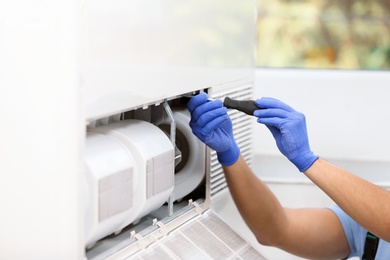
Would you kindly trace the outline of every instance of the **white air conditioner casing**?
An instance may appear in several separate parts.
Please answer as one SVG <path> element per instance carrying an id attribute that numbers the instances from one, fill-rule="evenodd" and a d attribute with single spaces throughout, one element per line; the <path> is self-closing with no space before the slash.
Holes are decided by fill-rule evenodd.
<path id="1" fill-rule="evenodd" d="M 213 98 L 229 97 L 240 99 L 253 99 L 256 4 L 251 0 L 234 1 L 160 0 L 155 1 L 123 0 L 62 0 L 53 2 L 20 0 L 0 4 L 0 34 L 5 37 L 0 42 L 0 83 L 2 87 L 0 116 L 5 123 L 0 136 L 2 172 L 5 178 L 0 191 L 4 215 L 1 227 L 0 259 L 109 259 L 148 258 L 161 254 L 174 259 L 193 256 L 239 258 L 251 256 L 262 257 L 253 241 L 237 212 L 224 209 L 229 194 L 222 170 L 214 153 L 192 135 L 188 125 L 189 115 L 185 108 L 186 96 L 205 91 Z M 246 160 L 251 163 L 251 125 L 254 119 L 237 111 L 229 111 L 237 141 Z M 192 171 L 196 177 L 190 184 L 185 181 Z M 233 225 L 227 221 L 234 215 L 237 222 Z M 181 160 L 189 164 L 179 170 Z M 170 125 L 169 132 L 161 124 Z M 174 138 L 180 131 L 184 137 Z M 240 230 L 235 229 L 240 222 Z"/>

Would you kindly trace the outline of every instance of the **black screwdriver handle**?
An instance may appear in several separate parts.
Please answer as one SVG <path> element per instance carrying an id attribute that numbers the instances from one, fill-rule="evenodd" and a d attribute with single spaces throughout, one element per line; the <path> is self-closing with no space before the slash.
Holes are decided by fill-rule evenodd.
<path id="1" fill-rule="evenodd" d="M 225 97 L 224 102 L 224 106 L 230 109 L 235 109 L 245 113 L 249 115 L 253 116 L 254 111 L 257 110 L 262 109 L 257 106 L 256 105 L 254 100 L 238 100 L 232 99 L 228 97 Z"/>

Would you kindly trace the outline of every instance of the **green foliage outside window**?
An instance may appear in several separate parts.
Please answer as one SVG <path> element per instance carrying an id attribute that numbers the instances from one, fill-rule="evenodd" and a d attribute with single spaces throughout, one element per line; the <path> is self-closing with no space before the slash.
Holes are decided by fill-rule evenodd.
<path id="1" fill-rule="evenodd" d="M 298 68 L 349 69 L 386 70 L 390 69 L 390 0 L 263 0 L 258 0 L 257 53 L 257 63 L 258 67 Z"/>

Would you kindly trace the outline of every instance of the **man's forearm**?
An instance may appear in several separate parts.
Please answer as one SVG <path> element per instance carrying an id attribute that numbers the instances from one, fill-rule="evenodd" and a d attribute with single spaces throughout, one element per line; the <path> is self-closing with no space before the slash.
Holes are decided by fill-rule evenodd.
<path id="1" fill-rule="evenodd" d="M 319 159 L 304 173 L 310 179 L 328 195 L 332 199 L 351 217 L 363 227 L 367 229 L 379 237 L 390 242 L 390 192 L 383 189 L 354 175 L 323 160 Z"/>
<path id="2" fill-rule="evenodd" d="M 284 210 L 277 199 L 267 186 L 256 177 L 246 163 L 242 156 L 240 156 L 237 162 L 230 166 L 223 166 L 227 182 L 234 201 L 241 215 L 260 243 L 270 245 L 277 243 L 275 240 L 279 238 L 278 234 L 278 230 L 281 230 L 285 227 L 287 219 Z"/>

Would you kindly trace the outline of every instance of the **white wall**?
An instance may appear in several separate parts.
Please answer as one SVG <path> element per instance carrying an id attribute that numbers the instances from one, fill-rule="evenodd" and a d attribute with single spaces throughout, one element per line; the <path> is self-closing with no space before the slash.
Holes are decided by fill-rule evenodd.
<path id="1" fill-rule="evenodd" d="M 311 147 L 314 152 L 323 157 L 339 160 L 383 161 L 390 162 L 389 150 L 390 146 L 390 72 L 307 70 L 287 70 L 258 69 L 256 73 L 255 97 L 269 96 L 282 100 L 306 115 L 307 124 Z M 255 144 L 254 148 L 255 154 L 268 155 L 280 155 L 271 135 L 265 127 L 255 125 Z"/>

